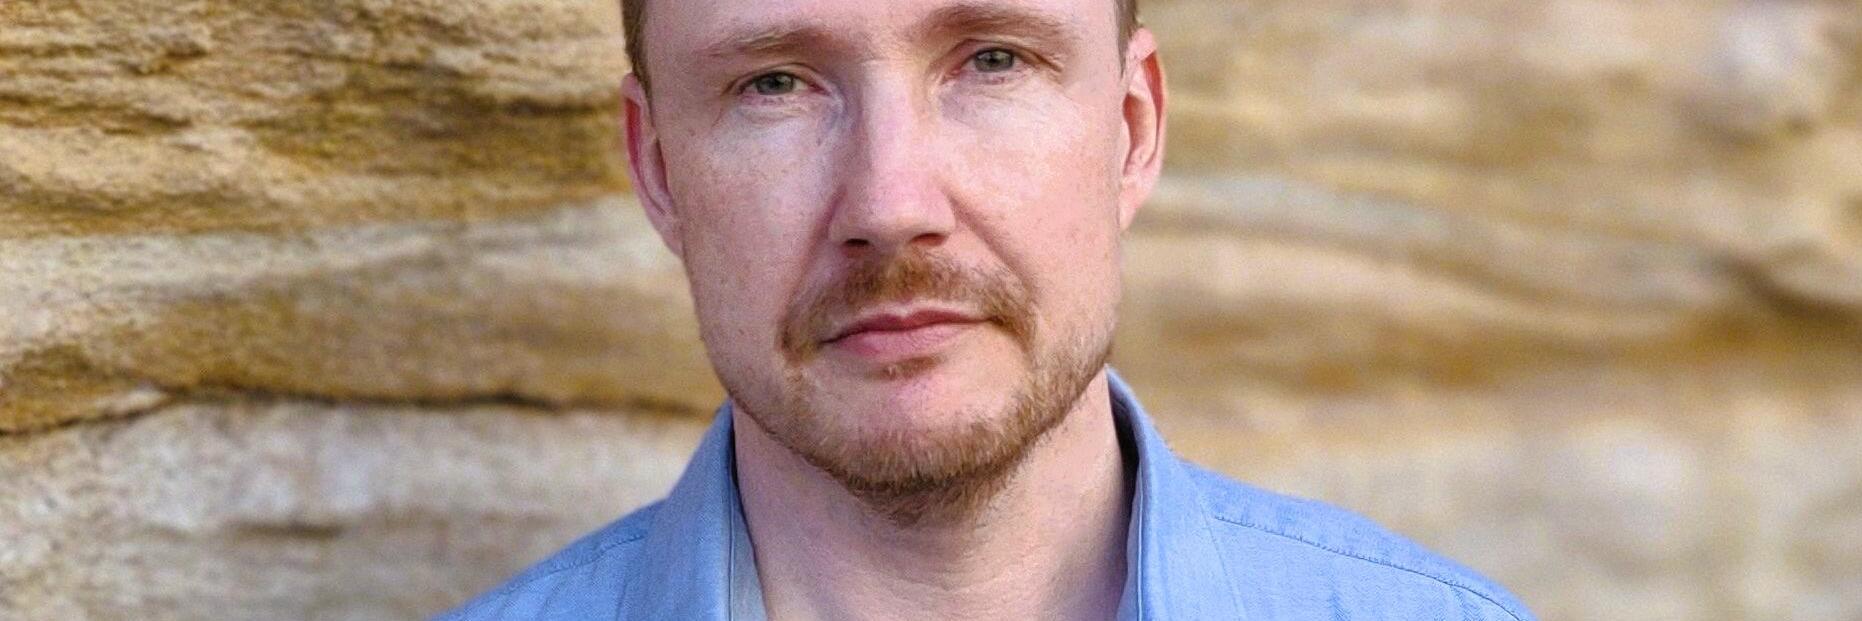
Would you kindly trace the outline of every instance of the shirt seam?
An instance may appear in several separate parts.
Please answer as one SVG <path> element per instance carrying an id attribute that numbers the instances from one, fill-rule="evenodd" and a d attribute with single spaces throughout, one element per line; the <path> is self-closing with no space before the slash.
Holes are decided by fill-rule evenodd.
<path id="1" fill-rule="evenodd" d="M 582 567 L 598 561 L 610 551 L 620 546 L 642 540 L 647 536 L 643 532 L 618 541 L 607 543 L 599 547 L 585 559 L 565 566 L 558 567 L 508 586 L 497 593 L 500 597 L 509 595 L 539 581 L 557 574 Z"/>
<path id="2" fill-rule="evenodd" d="M 726 584 L 727 591 L 725 606 L 725 616 L 728 621 L 735 621 L 737 617 L 736 613 L 738 599 L 736 577 L 737 564 L 736 551 L 737 541 L 735 530 L 737 526 L 733 519 L 730 527 L 732 531 L 727 534 L 727 556 L 725 560 Z"/>
<path id="3" fill-rule="evenodd" d="M 1471 593 L 1508 614 L 1515 621 L 1523 621 L 1522 617 L 1509 606 L 1494 599 L 1480 590 L 1454 580 L 1384 560 L 1335 548 L 1288 533 L 1217 514 L 1211 514 L 1216 519 L 1223 522 L 1291 540 L 1331 553 L 1421 576 L 1460 590 Z"/>
<path id="4" fill-rule="evenodd" d="M 1149 555 L 1145 545 L 1145 539 L 1144 535 L 1147 531 L 1148 521 L 1144 512 L 1138 511 L 1136 527 L 1139 533 L 1137 561 L 1137 583 L 1130 591 L 1135 600 L 1133 611 L 1137 621 L 1147 621 L 1151 620 L 1147 604 L 1149 565 Z M 1140 499 L 1133 504 L 1140 504 L 1144 499 Z M 1145 492 L 1141 489 L 1139 493 Z"/>
<path id="5" fill-rule="evenodd" d="M 1232 612 L 1239 613 L 1245 608 L 1237 583 L 1229 566 L 1228 559 L 1218 554 L 1217 559 L 1217 565 L 1221 568 L 1223 575 L 1223 582 L 1229 594 Z M 1203 530 L 1205 536 L 1209 537 L 1212 546 L 1218 545 L 1213 527 L 1207 520 L 1199 520 L 1198 524 Z"/>

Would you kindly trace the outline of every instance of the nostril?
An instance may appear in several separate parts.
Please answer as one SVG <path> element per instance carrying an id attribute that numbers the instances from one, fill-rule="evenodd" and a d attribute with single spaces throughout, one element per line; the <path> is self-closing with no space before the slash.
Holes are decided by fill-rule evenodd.
<path id="1" fill-rule="evenodd" d="M 840 246 L 840 252 L 843 257 L 850 259 L 858 259 L 864 256 L 868 253 L 871 242 L 865 239 L 855 238 L 843 240 Z"/>
<path id="2" fill-rule="evenodd" d="M 845 242 L 840 242 L 840 257 L 850 260 L 863 260 L 871 251 L 870 247 L 874 243 L 867 240 L 845 240 Z"/>

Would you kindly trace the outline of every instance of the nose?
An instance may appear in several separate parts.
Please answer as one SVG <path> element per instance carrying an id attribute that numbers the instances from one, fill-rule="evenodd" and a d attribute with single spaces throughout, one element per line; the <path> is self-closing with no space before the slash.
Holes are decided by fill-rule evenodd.
<path id="1" fill-rule="evenodd" d="M 847 258 L 902 253 L 916 246 L 935 247 L 945 242 L 957 224 L 950 196 L 941 186 L 938 162 L 946 160 L 936 152 L 934 119 L 908 86 L 871 87 L 857 108 L 842 158 L 839 204 L 835 206 L 828 233 Z"/>

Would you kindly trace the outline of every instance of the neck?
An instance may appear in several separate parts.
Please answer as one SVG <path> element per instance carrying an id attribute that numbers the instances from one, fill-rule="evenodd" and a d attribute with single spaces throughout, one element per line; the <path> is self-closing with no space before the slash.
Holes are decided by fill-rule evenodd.
<path id="1" fill-rule="evenodd" d="M 770 619 L 1110 619 L 1115 615 L 1125 582 L 1125 545 L 1131 493 L 1111 408 L 1106 376 L 1102 369 L 1064 420 L 1033 446 L 998 495 L 974 515 L 957 522 L 932 521 L 905 527 L 869 510 L 834 480 L 790 452 L 740 411 L 733 422 L 739 491 Z"/>

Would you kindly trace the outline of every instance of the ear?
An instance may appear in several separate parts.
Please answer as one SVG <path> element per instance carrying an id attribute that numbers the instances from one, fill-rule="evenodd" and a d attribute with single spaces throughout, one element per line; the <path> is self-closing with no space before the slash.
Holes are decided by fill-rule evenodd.
<path id="1" fill-rule="evenodd" d="M 1167 116 L 1166 107 L 1165 78 L 1158 55 L 1156 39 L 1148 29 L 1140 27 L 1133 33 L 1127 46 L 1125 65 L 1125 95 L 1123 100 L 1124 158 L 1122 170 L 1119 221 L 1121 230 L 1129 228 L 1138 211 L 1151 194 L 1160 176 L 1164 153 Z"/>
<path id="2" fill-rule="evenodd" d="M 630 171 L 636 192 L 651 223 L 667 247 L 677 256 L 684 259 L 681 220 L 672 200 L 666 175 L 666 168 L 646 89 L 634 74 L 629 74 L 623 80 L 623 120 Z"/>

